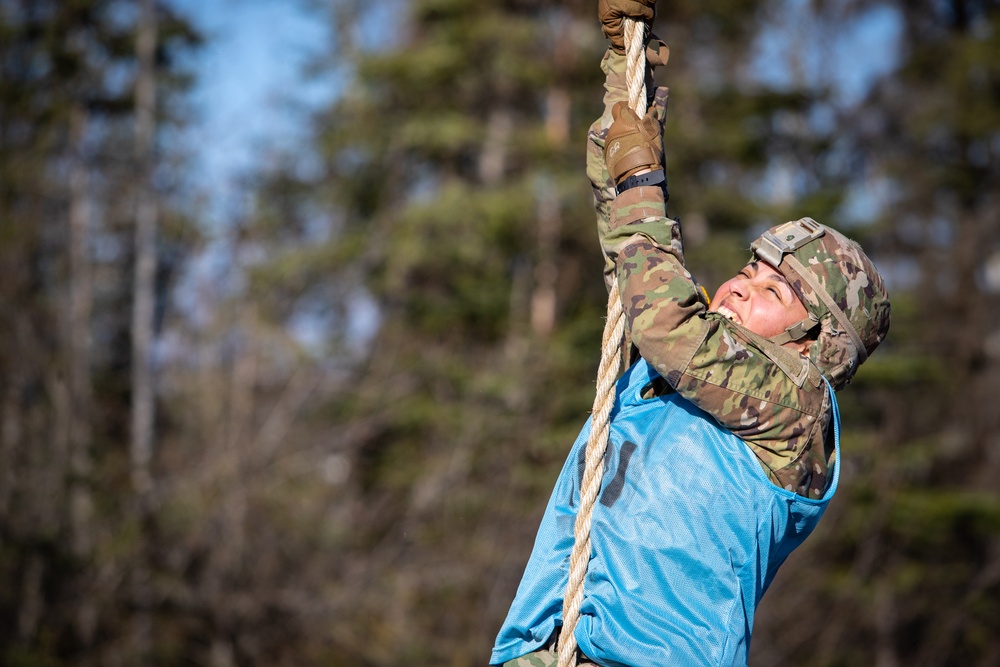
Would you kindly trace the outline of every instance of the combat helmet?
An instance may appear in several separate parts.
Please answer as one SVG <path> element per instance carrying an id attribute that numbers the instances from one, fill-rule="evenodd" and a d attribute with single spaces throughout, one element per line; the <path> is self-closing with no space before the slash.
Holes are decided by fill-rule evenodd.
<path id="1" fill-rule="evenodd" d="M 751 247 L 756 258 L 766 261 L 783 275 L 801 299 L 809 315 L 806 319 L 790 327 L 777 343 L 798 339 L 819 327 L 819 332 L 807 355 L 836 390 L 845 386 L 859 367 L 885 338 L 890 324 L 890 303 L 882 276 L 858 244 L 832 228 L 820 224 L 808 217 L 773 227 L 752 243 Z"/>

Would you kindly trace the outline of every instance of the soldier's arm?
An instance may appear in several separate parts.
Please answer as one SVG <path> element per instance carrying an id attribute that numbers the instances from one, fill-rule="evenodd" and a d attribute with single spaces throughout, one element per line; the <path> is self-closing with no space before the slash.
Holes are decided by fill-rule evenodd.
<path id="1" fill-rule="evenodd" d="M 587 157 L 587 174 L 592 186 L 599 238 L 602 242 L 610 230 L 611 205 L 616 199 L 614 183 L 607 170 L 603 153 L 607 131 L 613 121 L 611 109 L 619 101 L 627 103 L 629 98 L 626 79 L 626 57 L 608 49 L 600 65 L 605 74 L 604 110 L 602 116 L 593 123 L 588 132 Z M 653 68 L 666 64 L 670 51 L 663 42 L 653 36 L 647 49 L 645 81 L 647 90 L 652 92 L 649 103 L 656 110 L 658 120 L 662 123 L 666 113 L 668 90 L 664 88 L 653 88 Z M 605 255 L 605 280 L 609 287 L 614 277 L 614 262 Z M 662 192 L 658 202 L 663 203 Z"/>

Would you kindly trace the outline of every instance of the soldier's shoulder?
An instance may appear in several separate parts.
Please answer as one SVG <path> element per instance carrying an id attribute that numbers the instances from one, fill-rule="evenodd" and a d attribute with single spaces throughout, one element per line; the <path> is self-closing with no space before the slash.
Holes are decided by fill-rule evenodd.
<path id="1" fill-rule="evenodd" d="M 817 368 L 800 354 L 771 345 L 723 318 L 710 314 L 706 317 L 716 321 L 692 360 L 689 370 L 692 375 L 706 382 L 736 393 L 815 415 L 820 414 L 824 398 L 825 386 Z"/>

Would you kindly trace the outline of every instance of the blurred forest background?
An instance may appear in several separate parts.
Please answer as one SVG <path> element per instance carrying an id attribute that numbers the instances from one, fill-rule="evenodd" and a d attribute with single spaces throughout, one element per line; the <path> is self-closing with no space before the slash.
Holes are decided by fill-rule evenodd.
<path id="1" fill-rule="evenodd" d="M 0 0 L 0 664 L 12 667 L 82 666 L 483 665 L 520 577 L 551 485 L 593 398 L 606 298 L 583 157 L 586 127 L 601 110 L 603 41 L 593 0 L 311 0 L 302 9 L 330 27 L 330 41 L 309 68 L 338 76 L 341 91 L 309 120 L 306 147 L 263 159 L 241 183 L 240 203 L 214 224 L 181 137 L 192 118 L 193 58 L 209 39 L 163 0 Z M 673 214 L 682 217 L 691 270 L 711 288 L 743 264 L 750 240 L 767 225 L 809 214 L 861 240 L 888 277 L 895 309 L 889 340 L 840 397 L 845 423 L 842 489 L 815 536 L 788 561 L 759 610 L 752 665 L 990 666 L 1000 664 L 1000 4 L 995 0 L 675 0 L 661 2 L 655 31 L 672 46 L 672 60 L 657 79 L 672 89 L 665 144 Z"/>

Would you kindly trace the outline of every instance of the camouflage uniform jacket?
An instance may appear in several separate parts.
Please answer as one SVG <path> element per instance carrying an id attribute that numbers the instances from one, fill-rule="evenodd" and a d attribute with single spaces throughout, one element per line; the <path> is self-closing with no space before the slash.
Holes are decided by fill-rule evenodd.
<path id="1" fill-rule="evenodd" d="M 663 193 L 659 187 L 635 187 L 617 197 L 603 158 L 604 138 L 611 123 L 611 106 L 628 97 L 625 85 L 625 58 L 609 50 L 602 63 L 606 76 L 605 112 L 589 131 L 587 170 L 594 189 L 599 232 L 606 259 L 605 279 L 618 281 L 631 344 L 679 394 L 715 418 L 720 425 L 740 437 L 750 447 L 774 484 L 812 499 L 823 497 L 834 446 L 827 439 L 831 416 L 830 401 L 819 371 L 807 358 L 780 346 L 707 309 L 706 299 L 685 267 L 679 222 L 667 217 Z M 666 110 L 667 89 L 656 88 L 651 103 L 662 120 Z M 647 90 L 652 89 L 652 74 L 647 72 Z"/>

